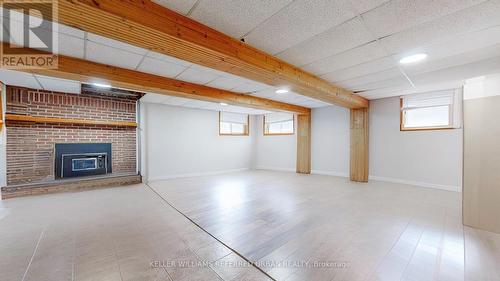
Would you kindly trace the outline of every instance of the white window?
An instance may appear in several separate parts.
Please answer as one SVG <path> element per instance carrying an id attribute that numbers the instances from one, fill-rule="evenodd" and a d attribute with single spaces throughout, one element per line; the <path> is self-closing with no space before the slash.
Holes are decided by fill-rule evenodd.
<path id="1" fill-rule="evenodd" d="M 401 125 L 400 127 L 402 131 L 413 130 L 451 129 L 460 127 L 461 98 L 461 91 L 455 90 L 444 91 L 412 95 L 410 95 L 401 97 Z"/>
<path id="2" fill-rule="evenodd" d="M 219 112 L 219 135 L 249 135 L 249 114 L 242 114 L 226 112 Z"/>
<path id="3" fill-rule="evenodd" d="M 289 113 L 273 113 L 264 115 L 264 135 L 285 135 L 294 134 L 294 115 Z"/>

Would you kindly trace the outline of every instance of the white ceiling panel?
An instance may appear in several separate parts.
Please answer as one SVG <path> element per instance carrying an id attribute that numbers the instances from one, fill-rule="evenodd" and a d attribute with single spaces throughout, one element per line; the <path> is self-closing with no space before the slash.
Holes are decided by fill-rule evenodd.
<path id="1" fill-rule="evenodd" d="M 209 0 L 202 0 L 196 7 L 191 14 L 192 18 L 213 28 L 235 38 L 240 38 L 271 16 L 293 1 L 291 0 L 274 0 L 270 1 L 254 0 L 235 0 L 231 1 Z"/>
<path id="2" fill-rule="evenodd" d="M 207 84 L 207 86 L 226 90 L 230 90 L 247 82 L 247 79 L 239 78 L 241 79 L 230 78 L 220 76 L 222 77 L 219 77 Z"/>
<path id="3" fill-rule="evenodd" d="M 58 24 L 58 32 L 67 35 L 72 36 L 77 38 L 84 39 L 85 33 L 85 32 L 79 29 L 67 26 L 62 24 Z"/>
<path id="4" fill-rule="evenodd" d="M 59 54 L 82 59 L 84 58 L 84 39 L 60 33 L 58 39 L 58 49 Z"/>
<path id="5" fill-rule="evenodd" d="M 404 67 L 406 73 L 410 75 L 416 75 L 422 73 L 433 71 L 456 66 L 475 62 L 495 57 L 500 56 L 500 43 L 492 46 L 463 53 L 457 54 L 453 54 L 440 58 L 439 56 L 435 60 L 434 56 L 430 56 L 434 59 L 420 63 L 421 64 L 409 65 Z"/>
<path id="6" fill-rule="evenodd" d="M 398 78 L 403 77 L 401 71 L 397 68 L 392 68 L 387 70 L 381 71 L 363 76 L 335 83 L 342 87 L 349 89 L 358 89 L 358 86 L 377 82 L 387 80 L 398 77 Z"/>
<path id="7" fill-rule="evenodd" d="M 332 28 L 314 37 L 280 53 L 278 57 L 299 66 L 311 63 L 320 59 L 334 55 L 369 42 L 373 40 L 371 35 L 360 18 L 357 17 L 342 24 Z"/>
<path id="8" fill-rule="evenodd" d="M 463 80 L 468 79 L 479 76 L 497 73 L 500 72 L 500 56 L 497 57 L 475 62 L 447 68 L 439 70 L 411 76 L 410 77 L 416 86 L 441 82 L 446 81 Z"/>
<path id="9" fill-rule="evenodd" d="M 475 6 L 449 15 L 438 19 L 392 35 L 381 39 L 380 42 L 391 54 L 412 52 L 414 50 L 429 45 L 449 40 L 455 36 L 473 31 L 477 31 L 500 25 L 500 0 L 493 0 Z"/>
<path id="10" fill-rule="evenodd" d="M 334 83 L 367 75 L 397 67 L 397 62 L 396 64 L 395 59 L 389 56 L 383 58 L 353 66 L 323 75 L 322 78 Z"/>
<path id="11" fill-rule="evenodd" d="M 196 0 L 153 0 L 153 2 L 175 11 L 182 14 L 187 14 L 193 6 L 198 1 Z"/>
<path id="12" fill-rule="evenodd" d="M 151 51 L 149 51 L 146 56 L 150 58 L 161 60 L 166 62 L 175 64 L 183 66 L 188 67 L 192 65 L 192 63 L 182 60 L 169 56 L 159 53 Z"/>
<path id="13" fill-rule="evenodd" d="M 206 84 L 214 80 L 219 77 L 215 74 L 210 72 L 205 71 L 201 71 L 190 67 L 175 78 L 179 80 L 195 83 L 198 84 Z"/>
<path id="14" fill-rule="evenodd" d="M 172 78 L 178 75 L 187 68 L 186 67 L 176 64 L 171 63 L 156 59 L 148 58 L 150 57 L 145 57 L 143 61 L 140 64 L 137 70 L 139 71 L 157 75 Z"/>
<path id="15" fill-rule="evenodd" d="M 80 94 L 81 92 L 81 83 L 77 81 L 62 79 L 50 77 L 45 76 L 35 75 L 36 78 L 42 86 L 44 90 L 69 93 Z"/>
<path id="16" fill-rule="evenodd" d="M 128 52 L 133 53 L 140 55 L 145 55 L 148 51 L 148 50 L 138 47 L 125 43 L 115 40 L 98 35 L 91 33 L 87 33 L 87 39 L 89 42 L 98 43 L 98 44 L 110 47 Z"/>
<path id="17" fill-rule="evenodd" d="M 351 1 L 353 8 L 358 12 L 356 13 L 362 14 L 379 6 L 390 1 L 391 0 L 351 0 Z"/>
<path id="18" fill-rule="evenodd" d="M 24 87 L 32 88 L 37 89 L 42 89 L 40 85 L 32 74 L 10 70 L 0 69 L 0 79 L 4 84 L 9 85 Z"/>
<path id="19" fill-rule="evenodd" d="M 400 75 L 400 76 L 389 79 L 366 84 L 360 85 L 353 87 L 353 90 L 357 92 L 363 91 L 367 91 L 379 89 L 398 87 L 411 87 L 411 85 L 407 79 L 407 78 L 402 75 Z"/>
<path id="20" fill-rule="evenodd" d="M 269 86 L 261 83 L 250 81 L 245 83 L 244 83 L 237 86 L 231 89 L 231 91 L 232 91 L 240 93 L 246 93 L 255 92 L 271 87 Z"/>
<path id="21" fill-rule="evenodd" d="M 135 69 L 143 58 L 143 56 L 138 54 L 111 47 L 97 43 L 87 41 L 86 48 L 86 59 L 96 62 L 119 67 L 130 69 Z"/>
<path id="22" fill-rule="evenodd" d="M 297 0 L 280 11 L 252 30 L 245 38 L 247 43 L 260 49 L 272 54 L 278 53 L 327 30 L 355 16 L 349 4 L 348 0 Z"/>
<path id="23" fill-rule="evenodd" d="M 386 54 L 377 42 L 373 42 L 350 50 L 321 60 L 305 66 L 304 67 L 305 70 L 315 73 L 317 75 L 321 75 L 349 67 L 364 63 L 378 59 L 386 56 Z"/>
<path id="24" fill-rule="evenodd" d="M 375 35 L 380 38 L 410 28 L 419 24 L 427 22 L 477 4 L 486 0 L 442 0 L 438 1 L 432 0 L 420 0 L 416 1 L 402 0 L 392 0 L 364 14 L 363 17 L 367 24 Z"/>

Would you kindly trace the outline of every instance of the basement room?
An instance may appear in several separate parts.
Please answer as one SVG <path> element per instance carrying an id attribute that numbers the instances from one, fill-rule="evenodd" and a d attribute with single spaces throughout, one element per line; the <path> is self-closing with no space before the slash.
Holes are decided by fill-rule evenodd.
<path id="1" fill-rule="evenodd" d="M 6 0 L 0 2 L 2 23 L 0 61 L 0 281 L 212 281 L 500 281 L 500 0 L 40 0 L 28 1 Z"/>

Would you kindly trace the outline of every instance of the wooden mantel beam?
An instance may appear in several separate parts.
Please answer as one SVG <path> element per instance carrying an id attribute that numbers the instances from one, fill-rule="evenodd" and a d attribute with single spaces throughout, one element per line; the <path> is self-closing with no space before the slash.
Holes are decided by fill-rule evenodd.
<path id="1" fill-rule="evenodd" d="M 78 81 L 85 83 L 101 82 L 104 81 L 114 87 L 121 88 L 143 92 L 150 92 L 167 95 L 213 102 L 223 102 L 229 104 L 260 109 L 278 111 L 285 111 L 300 114 L 308 114 L 312 111 L 308 108 L 267 99 L 214 88 L 206 86 L 159 76 L 97 63 L 75 58 L 64 56 L 58 56 L 58 69 L 19 69 L 19 71 Z M 33 54 L 38 51 L 30 50 Z"/>
<path id="2" fill-rule="evenodd" d="M 155 3 L 150 0 L 60 0 L 58 22 L 73 27 L 140 47 L 208 67 L 241 76 L 249 79 L 276 86 L 286 86 L 297 93 L 330 103 L 349 108 L 365 108 L 368 104 L 367 100 L 349 91 L 334 85 L 314 75 L 248 45 Z"/>

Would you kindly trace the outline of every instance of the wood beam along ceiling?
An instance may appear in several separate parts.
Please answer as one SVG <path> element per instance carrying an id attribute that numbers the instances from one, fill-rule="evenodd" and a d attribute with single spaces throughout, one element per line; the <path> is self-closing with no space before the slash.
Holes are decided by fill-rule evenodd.
<path id="1" fill-rule="evenodd" d="M 260 109 L 276 111 L 285 111 L 300 114 L 309 114 L 311 110 L 305 107 L 285 103 L 271 100 L 214 88 L 206 86 L 145 73 L 137 71 L 115 67 L 70 57 L 60 55 L 58 58 L 58 69 L 20 69 L 20 71 L 65 79 L 74 80 L 86 83 L 98 82 L 100 79 L 108 81 L 113 87 L 121 88 L 143 92 L 149 92 L 212 102 L 224 102 L 229 104 Z M 19 48 L 18 52 L 29 52 L 24 49 Z M 30 53 L 42 52 L 30 49 Z"/>
<path id="2" fill-rule="evenodd" d="M 362 108 L 367 107 L 368 103 L 366 99 L 347 90 L 337 87 L 322 79 L 206 26 L 152 2 L 148 0 L 109 1 L 103 0 L 60 0 L 59 5 L 59 16 L 58 21 L 63 24 L 140 47 L 205 66 L 237 75 L 274 86 L 289 86 L 291 90 L 306 96 L 345 107 L 352 108 Z"/>

